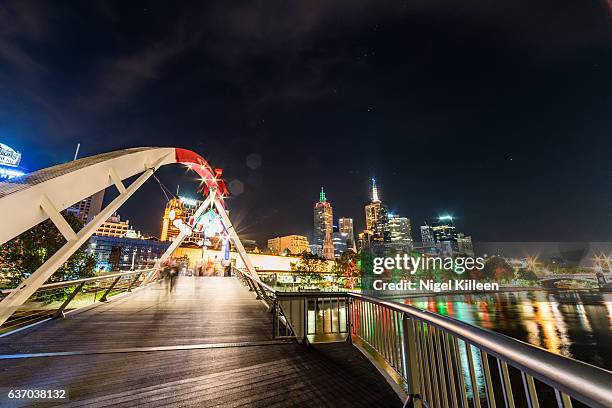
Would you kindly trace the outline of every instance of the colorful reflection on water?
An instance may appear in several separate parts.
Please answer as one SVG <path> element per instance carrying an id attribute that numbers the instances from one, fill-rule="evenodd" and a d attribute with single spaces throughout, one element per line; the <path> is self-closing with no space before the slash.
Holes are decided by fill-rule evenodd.
<path id="1" fill-rule="evenodd" d="M 447 295 L 412 298 L 405 299 L 404 303 L 444 315 L 456 318 L 467 323 L 474 324 L 501 333 L 546 349 L 552 352 L 584 361 L 588 363 L 612 370 L 612 293 L 567 291 L 554 292 L 538 291 L 524 291 L 522 292 L 500 292 L 493 294 Z"/>

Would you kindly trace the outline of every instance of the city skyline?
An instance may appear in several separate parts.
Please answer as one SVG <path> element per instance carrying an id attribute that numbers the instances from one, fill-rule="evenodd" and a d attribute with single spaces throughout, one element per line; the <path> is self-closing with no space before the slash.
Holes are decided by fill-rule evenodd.
<path id="1" fill-rule="evenodd" d="M 608 74 L 612 69 L 609 7 L 602 3 L 585 3 L 578 9 L 570 2 L 549 4 L 520 1 L 495 7 L 484 1 L 461 5 L 446 0 L 412 7 L 392 1 L 344 3 L 311 2 L 280 9 L 247 5 L 178 5 L 174 8 L 109 5 L 104 10 L 84 3 L 67 14 L 61 5 L 11 2 L 0 16 L 1 33 L 0 62 L 0 142 L 22 153 L 21 166 L 30 171 L 72 160 L 77 143 L 81 143 L 80 157 L 133 146 L 178 146 L 196 151 L 222 169 L 236 199 L 227 200 L 242 233 L 261 242 L 272 235 L 310 231 L 310 209 L 302 205 L 324 184 L 339 214 L 352 215 L 362 230 L 360 213 L 369 178 L 376 177 L 384 186 L 385 201 L 396 205 L 392 213 L 409 214 L 415 225 L 436 214 L 451 213 L 474 236 L 483 241 L 612 241 L 612 221 L 606 216 L 612 204 L 612 195 L 596 181 L 612 173 L 606 154 L 610 149 L 609 96 L 612 92 Z M 160 229 L 157 209 L 166 203 L 157 183 L 151 182 L 127 203 L 122 212 L 150 235 Z M 173 191 L 179 182 L 182 190 L 194 196 L 198 183 L 181 169 L 162 169 L 157 176 Z M 551 25 L 536 24 L 533 15 L 549 15 Z M 111 25 L 116 35 L 107 36 Z"/>

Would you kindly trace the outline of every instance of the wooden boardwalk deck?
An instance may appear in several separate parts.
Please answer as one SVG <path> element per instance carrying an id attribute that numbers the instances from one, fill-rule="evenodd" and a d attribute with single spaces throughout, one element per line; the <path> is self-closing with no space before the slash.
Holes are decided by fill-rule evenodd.
<path id="1" fill-rule="evenodd" d="M 45 323 L 0 339 L 0 389 L 15 388 L 68 388 L 70 400 L 64 406 L 237 407 L 284 407 L 289 406 L 310 407 L 386 407 L 401 406 L 400 400 L 376 369 L 355 347 L 344 342 L 306 347 L 290 342 L 274 341 L 271 337 L 271 319 L 263 304 L 234 278 L 199 278 L 181 277 L 176 291 L 170 294 L 161 286 L 155 285 L 124 297 L 81 312 L 69 314 L 66 318 Z M 7 400 L 3 394 L 0 398 L 0 406 L 20 406 L 17 402 Z M 58 402 L 44 402 L 36 406 L 55 406 Z"/>

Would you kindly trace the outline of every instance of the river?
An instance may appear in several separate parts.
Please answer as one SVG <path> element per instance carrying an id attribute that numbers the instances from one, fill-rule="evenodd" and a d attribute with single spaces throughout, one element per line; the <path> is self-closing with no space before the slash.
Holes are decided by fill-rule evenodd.
<path id="1" fill-rule="evenodd" d="M 423 296 L 404 299 L 404 303 L 454 318 L 472 324 L 501 333 L 546 349 L 552 352 L 586 362 L 612 371 L 612 294 L 595 291 L 522 291 L 520 292 L 502 292 L 483 294 Z"/>

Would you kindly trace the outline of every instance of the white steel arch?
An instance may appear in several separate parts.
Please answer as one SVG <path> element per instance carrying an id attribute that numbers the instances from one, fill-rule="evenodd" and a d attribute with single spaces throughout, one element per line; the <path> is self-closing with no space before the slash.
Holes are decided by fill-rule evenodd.
<path id="1" fill-rule="evenodd" d="M 24 303 L 79 247 L 83 245 L 102 223 L 114 212 L 161 166 L 176 163 L 182 163 L 198 173 L 204 186 L 204 192 L 209 196 L 198 211 L 203 212 L 207 206 L 215 207 L 250 274 L 255 280 L 260 281 L 247 254 L 224 209 L 223 199 L 227 192 L 219 169 L 214 169 L 197 153 L 182 148 L 156 148 L 144 147 L 110 152 L 47 168 L 13 180 L 9 183 L 0 183 L 0 211 L 3 227 L 0 231 L 0 245 L 48 218 L 54 223 L 67 240 L 66 244 L 54 254 L 4 299 L 0 303 L 0 325 L 6 321 L 20 305 Z M 75 232 L 61 215 L 60 211 L 111 185 L 118 189 L 119 195 L 80 231 Z M 181 233 L 162 257 L 163 262 L 179 246 L 185 236 Z M 126 187 L 121 181 L 138 174 L 138 178 Z"/>

